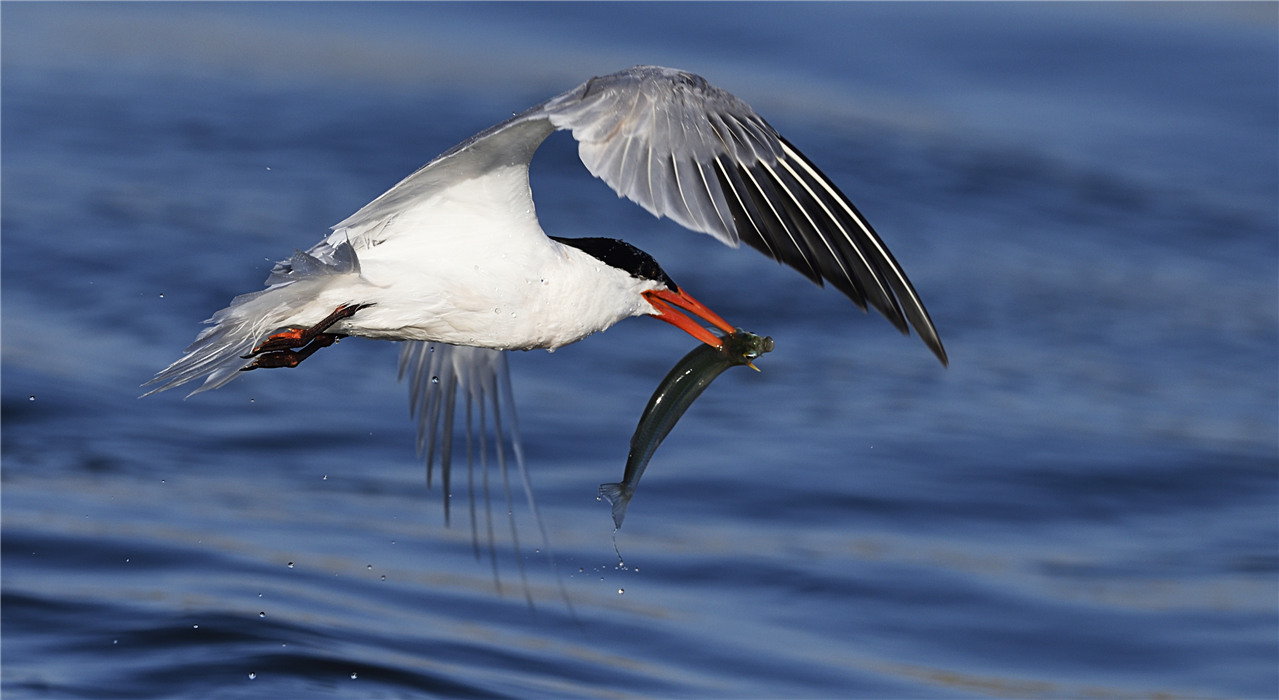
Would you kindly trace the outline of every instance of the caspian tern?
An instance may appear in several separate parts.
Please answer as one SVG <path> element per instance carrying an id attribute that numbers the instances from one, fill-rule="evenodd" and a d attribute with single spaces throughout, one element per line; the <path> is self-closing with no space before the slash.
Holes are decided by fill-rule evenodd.
<path id="1" fill-rule="evenodd" d="M 872 305 L 906 335 L 911 326 L 944 365 L 947 355 L 921 300 L 880 237 L 840 190 L 745 102 L 690 73 L 661 67 L 640 66 L 590 80 L 483 131 L 440 155 L 337 225 L 322 242 L 275 265 L 263 290 L 239 296 L 215 314 L 183 356 L 148 382 L 156 393 L 204 377 L 192 394 L 220 387 L 250 369 L 292 366 L 343 336 L 405 341 L 399 372 L 410 377 L 411 404 L 418 421 L 418 447 L 433 465 L 438 429 L 446 513 L 455 393 L 466 397 L 468 442 L 472 405 L 479 405 L 482 437 L 485 405 L 492 405 L 500 466 L 505 471 L 498 406 L 512 407 L 505 350 L 553 349 L 577 341 L 631 316 L 653 315 L 714 346 L 720 341 L 703 323 L 729 334 L 734 328 L 677 286 L 651 256 L 620 240 L 548 238 L 536 218 L 528 177 L 529 161 L 554 130 L 570 130 L 588 171 L 646 210 L 735 247 L 742 241 L 821 284 L 828 281 L 863 309 Z M 523 475 L 523 459 L 511 413 L 512 445 Z"/>

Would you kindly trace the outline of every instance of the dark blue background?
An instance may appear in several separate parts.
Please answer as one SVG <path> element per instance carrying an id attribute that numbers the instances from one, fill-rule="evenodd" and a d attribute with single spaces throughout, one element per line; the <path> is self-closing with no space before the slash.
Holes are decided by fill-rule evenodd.
<path id="1" fill-rule="evenodd" d="M 105 5 L 4 3 L 3 19 L 3 693 L 8 697 L 407 697 L 423 693 L 530 696 L 1273 696 L 1279 689 L 1279 80 L 1276 5 L 1179 4 Z M 639 62 L 692 69 L 747 100 L 842 187 L 879 229 L 925 299 L 952 358 L 944 371 L 917 340 L 752 252 L 735 252 L 648 215 L 588 177 L 566 137 L 553 138 L 534 163 L 533 184 L 544 228 L 555 235 L 625 237 L 656 256 L 675 280 L 728 319 L 778 341 L 759 372 L 729 371 L 688 413 L 653 460 L 614 548 L 608 507 L 594 499 L 597 484 L 620 478 L 630 433 L 650 391 L 690 344 L 682 334 L 643 318 L 559 351 L 511 358 L 525 447 L 571 613 L 520 509 L 531 612 L 504 542 L 499 595 L 488 562 L 474 560 L 466 520 L 444 529 L 438 491 L 427 492 L 391 344 L 348 339 L 291 372 L 259 372 L 185 403 L 176 392 L 138 401 L 138 385 L 177 356 L 209 315 L 236 294 L 258 289 L 269 268 L 454 142 L 587 78 Z"/>

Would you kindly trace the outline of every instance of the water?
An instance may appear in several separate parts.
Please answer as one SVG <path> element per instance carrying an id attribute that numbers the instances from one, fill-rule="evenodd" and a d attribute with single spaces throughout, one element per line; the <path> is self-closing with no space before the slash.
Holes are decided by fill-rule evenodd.
<path id="1" fill-rule="evenodd" d="M 16 697 L 811 696 L 1274 696 L 1279 690 L 1279 166 L 1275 5 L 371 5 L 4 5 L 3 14 L 3 694 Z M 952 358 L 944 371 L 921 344 L 772 262 L 656 221 L 584 174 L 567 138 L 552 139 L 535 164 L 533 184 L 545 228 L 561 236 L 623 236 L 652 253 L 677 282 L 729 319 L 778 341 L 758 373 L 730 370 L 696 403 L 656 454 L 616 539 L 596 485 L 620 478 L 630 434 L 649 394 L 690 341 L 662 324 L 636 319 L 562 351 L 514 356 L 515 391 L 537 496 L 561 577 L 545 565 L 529 514 L 518 509 L 531 611 L 508 542 L 498 541 L 499 592 L 488 559 L 475 559 L 465 517 L 444 529 L 438 488 L 427 492 L 391 344 L 347 339 L 293 371 L 258 372 L 188 402 L 169 394 L 138 401 L 138 385 L 178 355 L 207 316 L 236 294 L 258 288 L 268 269 L 437 153 L 508 114 L 596 75 L 643 61 L 690 68 L 746 98 L 845 189 L 881 231 L 923 295 Z"/>

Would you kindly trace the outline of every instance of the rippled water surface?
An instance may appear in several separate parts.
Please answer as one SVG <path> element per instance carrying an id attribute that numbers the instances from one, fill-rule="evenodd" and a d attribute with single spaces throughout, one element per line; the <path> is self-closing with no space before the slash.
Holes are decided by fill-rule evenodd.
<path id="1" fill-rule="evenodd" d="M 832 696 L 1273 697 L 1279 690 L 1279 109 L 1275 5 L 303 5 L 3 4 L 3 465 L 3 692 L 5 697 Z M 347 339 L 293 371 L 259 372 L 185 402 L 176 391 L 140 400 L 138 385 L 177 356 L 210 313 L 263 282 L 271 263 L 315 242 L 335 223 L 456 141 L 587 78 L 641 62 L 686 67 L 745 98 L 848 193 L 884 236 L 925 300 L 951 355 L 944 370 L 916 339 L 751 251 L 733 251 L 621 201 L 580 167 L 569 137 L 552 137 L 535 162 L 532 182 L 544 227 L 555 235 L 624 237 L 653 254 L 677 282 L 728 319 L 778 342 L 757 373 L 732 369 L 699 400 L 656 454 L 617 537 L 596 485 L 620 478 L 630 434 L 649 394 L 691 341 L 663 324 L 638 318 L 564 350 L 512 357 L 517 406 L 535 492 L 557 566 L 548 566 L 531 515 L 517 507 L 522 555 L 515 557 L 499 511 L 496 565 L 475 555 L 461 490 L 445 529 L 438 483 L 428 492 L 390 343 Z"/>

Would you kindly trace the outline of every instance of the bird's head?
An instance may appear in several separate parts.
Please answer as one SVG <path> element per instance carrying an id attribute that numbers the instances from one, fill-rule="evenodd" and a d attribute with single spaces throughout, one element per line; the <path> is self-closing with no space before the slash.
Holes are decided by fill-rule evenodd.
<path id="1" fill-rule="evenodd" d="M 608 265 L 626 272 L 638 279 L 652 282 L 652 288 L 640 293 L 649 307 L 648 314 L 673 325 L 712 347 L 722 348 L 722 340 L 706 328 L 703 322 L 731 335 L 735 328 L 714 312 L 683 291 L 667 274 L 652 256 L 624 241 L 606 238 L 566 238 L 552 237 L 557 242 L 577 248 Z"/>

